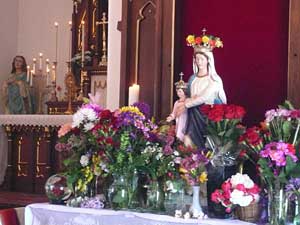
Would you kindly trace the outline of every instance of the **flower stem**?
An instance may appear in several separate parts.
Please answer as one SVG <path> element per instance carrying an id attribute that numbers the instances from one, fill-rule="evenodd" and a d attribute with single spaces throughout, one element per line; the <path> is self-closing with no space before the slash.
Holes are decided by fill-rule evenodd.
<path id="1" fill-rule="evenodd" d="M 297 138 L 300 126 L 300 122 L 298 119 L 298 124 L 296 130 L 293 142 L 294 147 L 297 139 Z"/>

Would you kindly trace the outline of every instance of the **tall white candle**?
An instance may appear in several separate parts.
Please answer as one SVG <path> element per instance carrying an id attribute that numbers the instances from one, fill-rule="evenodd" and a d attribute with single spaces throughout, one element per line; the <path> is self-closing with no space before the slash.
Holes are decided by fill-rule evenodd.
<path id="1" fill-rule="evenodd" d="M 54 23 L 55 27 L 55 62 L 57 62 L 58 48 L 58 22 L 56 22 Z"/>
<path id="2" fill-rule="evenodd" d="M 46 86 L 49 86 L 50 82 L 49 84 L 50 74 L 50 69 L 48 69 L 50 68 L 46 69 Z"/>
<path id="3" fill-rule="evenodd" d="M 84 44 L 85 42 L 84 37 L 85 39 L 85 33 L 84 35 L 85 31 L 85 22 L 83 21 L 81 22 L 82 28 L 82 68 L 84 65 L 84 58 L 85 48 Z"/>
<path id="4" fill-rule="evenodd" d="M 49 66 L 49 59 L 46 59 L 46 72 L 50 71 Z"/>
<path id="5" fill-rule="evenodd" d="M 33 84 L 33 78 L 34 72 L 35 71 L 31 70 L 30 77 L 30 85 L 32 88 Z"/>
<path id="6" fill-rule="evenodd" d="M 33 62 L 32 73 L 35 74 L 36 72 L 36 58 L 33 58 Z"/>
<path id="7" fill-rule="evenodd" d="M 42 71 L 42 62 L 43 54 L 41 53 L 39 53 L 39 70 Z"/>
<path id="8" fill-rule="evenodd" d="M 27 66 L 27 79 L 26 79 L 29 84 L 30 81 L 30 66 Z"/>
<path id="9" fill-rule="evenodd" d="M 56 80 L 56 68 L 54 64 L 52 67 L 52 82 L 55 82 Z"/>
<path id="10" fill-rule="evenodd" d="M 72 50 L 72 21 L 69 21 L 70 32 L 69 39 L 69 62 L 71 62 Z"/>
<path id="11" fill-rule="evenodd" d="M 139 101 L 139 98 L 140 86 L 136 84 L 133 84 L 133 85 L 129 87 L 129 93 L 128 104 L 129 106 Z"/>

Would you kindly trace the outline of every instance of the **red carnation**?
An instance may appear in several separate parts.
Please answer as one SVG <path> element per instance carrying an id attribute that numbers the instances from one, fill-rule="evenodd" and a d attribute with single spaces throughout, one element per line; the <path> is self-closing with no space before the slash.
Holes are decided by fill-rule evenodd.
<path id="1" fill-rule="evenodd" d="M 224 192 L 230 191 L 231 187 L 231 185 L 230 181 L 225 181 L 222 185 L 221 187 Z"/>
<path id="2" fill-rule="evenodd" d="M 111 118 L 112 116 L 112 112 L 111 111 L 106 109 L 106 110 L 101 111 L 100 116 L 101 119 L 107 119 L 107 120 Z"/>
<path id="3" fill-rule="evenodd" d="M 109 145 L 113 145 L 114 142 L 113 141 L 112 137 L 107 137 L 106 139 L 106 143 Z"/>
<path id="4" fill-rule="evenodd" d="M 236 187 L 237 190 L 241 191 L 246 192 L 246 189 L 244 185 L 242 184 L 237 184 Z"/>
<path id="5" fill-rule="evenodd" d="M 248 189 L 248 192 L 252 194 L 258 194 L 260 192 L 260 188 L 255 184 L 254 185 L 251 189 Z"/>

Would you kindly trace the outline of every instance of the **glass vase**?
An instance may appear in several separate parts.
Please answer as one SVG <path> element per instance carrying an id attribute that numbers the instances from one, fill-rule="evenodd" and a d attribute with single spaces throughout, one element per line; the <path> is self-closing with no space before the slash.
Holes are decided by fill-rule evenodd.
<path id="1" fill-rule="evenodd" d="M 149 184 L 147 192 L 147 209 L 151 211 L 159 211 L 163 212 L 165 211 L 165 207 L 164 203 L 165 199 L 164 184 L 162 179 L 157 179 L 159 180 L 154 180 Z"/>
<path id="2" fill-rule="evenodd" d="M 295 216 L 293 220 L 293 224 L 296 225 L 300 225 L 300 196 L 297 196 L 295 200 Z"/>
<path id="3" fill-rule="evenodd" d="M 276 181 L 267 187 L 268 191 L 268 210 L 269 224 L 272 225 L 285 225 L 287 214 L 287 204 L 288 202 L 285 194 L 284 185 L 277 180 Z"/>
<path id="4" fill-rule="evenodd" d="M 127 209 L 128 207 L 129 198 L 128 193 L 128 184 L 125 178 L 125 176 L 121 175 L 114 175 L 113 183 L 110 186 L 108 190 L 108 197 L 110 204 L 111 208 L 116 209 Z"/>
<path id="5" fill-rule="evenodd" d="M 179 180 L 174 180 L 170 181 L 170 180 L 166 182 L 166 186 L 165 203 L 166 213 L 170 215 L 174 215 L 176 210 L 184 210 L 184 202 L 185 198 L 184 193 L 184 181 L 181 179 L 177 179 Z"/>
<path id="6" fill-rule="evenodd" d="M 134 209 L 139 206 L 138 198 L 137 187 L 138 178 L 136 174 L 132 174 L 130 175 L 114 175 L 113 178 L 113 182 L 110 186 L 108 190 L 108 196 L 111 208 L 116 209 Z"/>
<path id="7" fill-rule="evenodd" d="M 200 197 L 199 199 L 200 193 L 200 186 L 192 186 L 193 194 L 193 199 L 192 204 L 190 208 L 190 213 L 191 211 L 192 216 L 196 218 L 202 215 L 203 215 L 202 206 L 201 208 L 200 201 Z"/>

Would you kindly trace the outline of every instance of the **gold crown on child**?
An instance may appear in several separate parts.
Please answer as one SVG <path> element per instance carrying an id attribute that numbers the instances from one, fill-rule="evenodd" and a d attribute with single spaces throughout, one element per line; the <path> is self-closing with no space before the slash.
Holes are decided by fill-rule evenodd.
<path id="1" fill-rule="evenodd" d="M 194 48 L 194 52 L 203 51 L 212 51 L 215 47 L 217 48 L 221 48 L 223 47 L 223 43 L 219 37 L 214 37 L 216 36 L 206 34 L 206 28 L 202 29 L 203 34 L 201 36 L 189 35 L 187 36 L 186 41 L 188 46 L 192 46 Z"/>
<path id="2" fill-rule="evenodd" d="M 187 83 L 186 84 L 183 80 L 183 76 L 184 74 L 182 72 L 178 75 L 180 76 L 180 80 L 177 82 L 175 84 L 176 89 L 187 89 L 188 86 Z"/>

